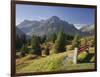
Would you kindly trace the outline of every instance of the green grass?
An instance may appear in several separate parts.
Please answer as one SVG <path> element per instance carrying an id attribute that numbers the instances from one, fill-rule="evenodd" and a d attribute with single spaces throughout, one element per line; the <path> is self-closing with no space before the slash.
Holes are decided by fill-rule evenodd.
<path id="1" fill-rule="evenodd" d="M 69 52 L 65 52 L 57 54 L 50 55 L 45 57 L 41 57 L 31 58 L 33 59 L 29 58 L 34 56 L 30 55 L 32 56 L 28 55 L 27 56 L 20 59 L 17 59 L 16 62 L 16 71 L 17 73 L 21 73 L 36 72 L 42 72 L 57 71 L 72 70 L 88 69 L 94 69 L 94 63 L 88 63 L 74 64 L 69 64 L 67 63 L 63 64 L 63 60 L 65 56 L 71 52 L 70 50 Z"/>
<path id="2" fill-rule="evenodd" d="M 74 64 L 66 65 L 63 67 L 63 71 L 65 67 L 66 70 L 77 70 L 90 69 L 94 69 L 95 68 L 94 65 L 95 67 L 94 63 L 81 63 L 79 64 Z"/>
<path id="3" fill-rule="evenodd" d="M 59 66 L 61 66 L 62 63 L 61 63 L 63 59 L 66 54 L 67 53 L 58 53 L 60 54 L 56 54 L 45 57 L 38 58 L 36 59 L 30 60 L 30 62 L 25 61 L 28 63 L 28 64 L 24 66 L 24 63 L 20 65 L 17 65 L 16 68 L 18 72 L 21 71 L 19 72 L 24 71 L 22 72 L 26 71 L 29 72 L 27 71 L 31 72 L 29 71 L 51 71 L 56 69 L 57 70 Z M 23 66 L 23 67 L 22 68 L 22 66 Z M 19 69 L 19 67 L 20 67 L 20 68 Z"/>

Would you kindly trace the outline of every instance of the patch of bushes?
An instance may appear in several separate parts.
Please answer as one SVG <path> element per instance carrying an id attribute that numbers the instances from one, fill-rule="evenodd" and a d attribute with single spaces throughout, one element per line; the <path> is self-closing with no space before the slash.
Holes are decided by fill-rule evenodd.
<path id="1" fill-rule="evenodd" d="M 82 61 L 87 57 L 88 53 L 84 51 L 85 52 L 81 52 L 78 56 L 78 61 Z"/>

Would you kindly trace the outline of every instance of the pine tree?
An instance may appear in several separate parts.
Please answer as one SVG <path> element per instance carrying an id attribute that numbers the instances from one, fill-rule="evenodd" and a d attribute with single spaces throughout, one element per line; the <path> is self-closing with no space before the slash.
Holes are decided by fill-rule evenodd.
<path id="1" fill-rule="evenodd" d="M 46 36 L 45 34 L 42 38 L 41 36 L 41 44 L 43 44 L 46 40 Z"/>
<path id="2" fill-rule="evenodd" d="M 23 44 L 26 44 L 27 42 L 26 35 L 24 35 L 26 34 L 22 35 L 22 40 Z"/>
<path id="3" fill-rule="evenodd" d="M 63 31 L 63 29 L 61 29 L 58 33 L 57 38 L 55 42 L 55 44 L 53 48 L 50 53 L 51 54 L 55 53 L 59 53 L 65 51 L 65 46 L 66 40 L 65 35 Z"/>
<path id="4" fill-rule="evenodd" d="M 53 34 L 50 34 L 46 40 L 46 42 L 50 42 L 55 43 L 55 41 L 57 38 L 57 37 L 56 33 L 51 33 Z"/>
<path id="5" fill-rule="evenodd" d="M 38 37 L 33 35 L 31 43 L 32 47 L 32 53 L 37 55 L 41 55 L 40 45 L 40 41 Z"/>
<path id="6" fill-rule="evenodd" d="M 51 41 L 54 43 L 56 42 L 54 41 L 58 38 L 57 37 L 56 33 L 53 33 L 51 37 Z"/>
<path id="7" fill-rule="evenodd" d="M 26 53 L 25 52 L 26 50 L 24 49 L 26 49 L 24 44 L 23 44 L 20 51 L 20 55 L 21 57 L 25 56 Z"/>
<path id="8" fill-rule="evenodd" d="M 19 50 L 20 50 L 23 44 L 22 40 L 21 39 L 17 34 L 16 36 L 16 49 Z"/>

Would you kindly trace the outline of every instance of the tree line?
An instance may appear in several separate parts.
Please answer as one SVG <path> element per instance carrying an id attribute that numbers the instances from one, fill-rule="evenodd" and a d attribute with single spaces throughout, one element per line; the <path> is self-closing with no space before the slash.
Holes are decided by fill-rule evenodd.
<path id="1" fill-rule="evenodd" d="M 17 35 L 16 40 L 16 50 L 19 51 L 21 56 L 25 56 L 25 54 L 30 54 L 28 53 L 32 54 L 41 55 L 42 54 L 42 50 L 41 45 L 45 44 L 43 43 L 48 43 L 49 42 L 53 43 L 53 47 L 50 49 L 47 47 L 45 47 L 45 52 L 44 53 L 49 55 L 50 54 L 55 54 L 60 53 L 66 51 L 65 45 L 66 46 L 69 40 L 70 42 L 71 40 L 72 49 L 75 47 L 79 47 L 81 42 L 80 39 L 80 37 L 77 33 L 75 36 L 69 35 L 65 33 L 64 32 L 62 28 L 60 31 L 56 33 L 52 33 L 51 35 L 47 36 L 45 35 L 41 37 L 42 36 L 37 36 L 33 34 L 32 38 L 27 40 L 25 36 L 22 36 L 22 38 L 18 38 L 20 37 Z M 31 46 L 29 50 L 28 46 Z"/>

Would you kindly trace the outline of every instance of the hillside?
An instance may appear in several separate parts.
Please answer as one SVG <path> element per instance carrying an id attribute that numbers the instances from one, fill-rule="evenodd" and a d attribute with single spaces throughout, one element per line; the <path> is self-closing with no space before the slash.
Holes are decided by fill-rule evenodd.
<path id="1" fill-rule="evenodd" d="M 89 69 L 94 69 L 95 67 L 94 68 L 94 63 L 82 63 L 76 64 L 68 63 L 66 62 L 68 61 L 64 62 L 64 57 L 68 54 L 70 54 L 70 50 L 69 52 L 66 53 L 66 52 L 61 53 L 47 56 L 45 57 L 38 57 L 34 59 L 33 57 L 35 57 L 33 55 L 29 55 L 20 59 L 16 60 L 16 69 L 17 73 L 27 73 L 34 72 L 32 73 L 37 72 L 45 72 L 54 71 L 54 72 L 58 71 L 62 72 L 60 71 L 69 71 L 74 70 L 78 70 L 82 69 L 80 70 Z"/>

